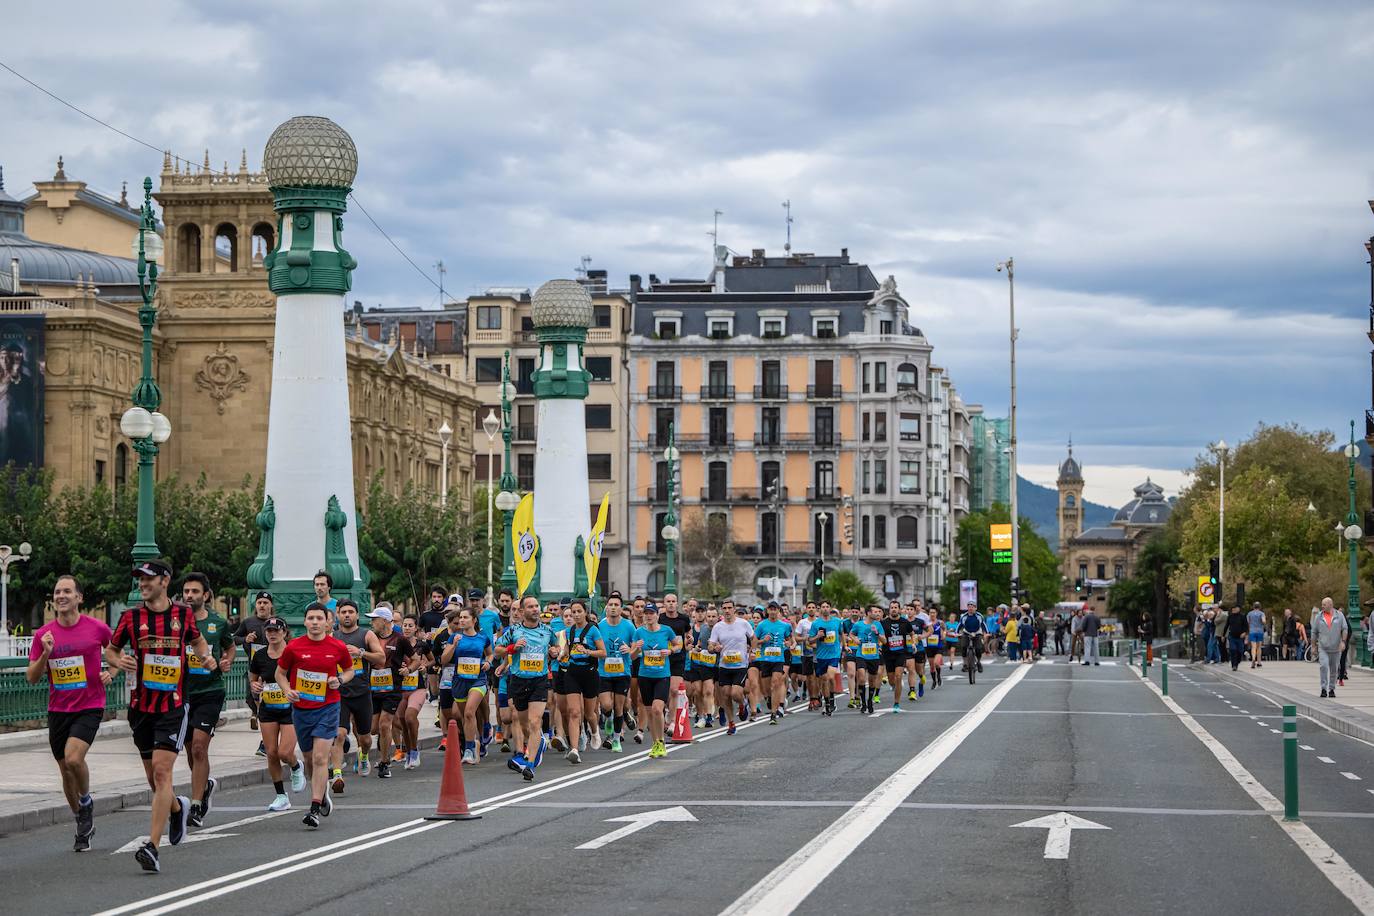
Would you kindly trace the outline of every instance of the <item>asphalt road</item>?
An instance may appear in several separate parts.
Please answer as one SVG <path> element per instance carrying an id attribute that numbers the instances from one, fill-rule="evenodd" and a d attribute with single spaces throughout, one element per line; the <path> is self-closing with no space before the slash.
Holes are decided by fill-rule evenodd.
<path id="1" fill-rule="evenodd" d="M 76 856 L 67 826 L 0 838 L 6 913 L 226 912 L 355 914 L 387 906 L 481 912 L 770 913 L 905 913 L 965 906 L 978 913 L 1150 913 L 1200 905 L 1217 913 L 1374 912 L 1374 896 L 1363 896 L 1374 878 L 1374 747 L 1301 722 L 1302 822 L 1317 840 L 1304 849 L 1236 778 L 1243 767 L 1272 795 L 1282 797 L 1281 719 L 1267 701 L 1197 671 L 1171 670 L 1171 707 L 1124 666 L 1086 668 L 1061 663 L 1027 668 L 992 663 L 974 688 L 956 677 L 902 713 L 866 717 L 842 707 L 831 720 L 801 711 L 775 726 L 754 724 L 729 737 L 717 728 L 655 762 L 630 743 L 624 755 L 592 751 L 577 768 L 550 754 L 533 785 L 524 783 L 495 756 L 464 773 L 478 821 L 426 822 L 437 795 L 441 755 L 427 753 L 420 771 L 397 770 L 391 781 L 352 779 L 320 831 L 301 826 L 302 808 L 260 820 L 270 786 L 221 792 L 200 840 L 162 849 L 162 874 L 146 876 L 120 847 L 146 831 L 146 811 L 126 811 L 98 818 L 93 851 Z M 1049 826 L 1016 826 L 1063 813 L 1092 822 L 1053 842 Z M 652 823 L 633 833 L 621 818 L 666 810 L 693 820 Z M 1234 764 L 1230 773 L 1187 723 L 1205 730 Z M 617 830 L 627 834 L 594 849 L 577 849 Z"/>

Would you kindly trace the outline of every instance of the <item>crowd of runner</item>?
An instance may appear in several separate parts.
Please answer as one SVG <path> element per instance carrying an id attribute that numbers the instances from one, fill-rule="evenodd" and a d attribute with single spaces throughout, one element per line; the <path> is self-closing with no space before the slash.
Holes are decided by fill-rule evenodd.
<path id="1" fill-rule="evenodd" d="M 391 778 L 393 764 L 408 770 L 421 766 L 420 719 L 428 701 L 437 700 L 441 753 L 460 754 L 463 766 L 479 766 L 495 746 L 509 769 L 531 782 L 550 752 L 576 766 L 590 752 L 623 753 L 626 742 L 648 743 L 649 758 L 664 757 L 675 725 L 735 732 L 738 724 L 766 716 L 770 724 L 801 710 L 833 717 L 838 696 L 848 694 L 848 708 L 871 716 L 879 711 L 886 687 L 894 714 L 938 687 L 956 659 L 981 669 L 986 637 L 1008 630 L 1004 614 L 970 605 L 961 616 L 913 602 L 837 609 L 825 600 L 794 607 L 774 601 L 749 606 L 723 601 L 606 597 L 599 614 L 582 598 L 549 602 L 501 590 L 492 606 L 481 589 L 452 594 L 436 586 L 423 612 L 402 614 L 380 602 L 362 618 L 352 598 L 332 598 L 330 578 L 322 571 L 314 580 L 316 599 L 304 609 L 304 632 L 294 637 L 266 591 L 254 596 L 254 613 L 234 629 L 209 607 L 210 583 L 198 572 L 181 577 L 179 601 L 172 598 L 172 569 L 158 560 L 135 567 L 142 602 L 124 613 L 114 629 L 80 612 L 81 586 L 74 576 L 59 577 L 52 592 L 57 618 L 36 633 L 28 669 L 29 681 L 49 678 L 49 740 L 76 823 L 75 850 L 88 850 L 95 830 L 86 756 L 104 715 L 105 687 L 118 669 L 132 678 L 128 722 L 153 792 L 149 837 L 134 854 L 142 869 L 158 872 L 161 838 L 176 846 L 210 814 L 217 782 L 211 774 L 209 748 L 225 707 L 225 677 L 239 651 L 248 656 L 248 703 L 274 792 L 267 811 L 291 810 L 291 793 L 310 793 L 303 824 L 317 829 L 346 788 L 345 763 L 352 758 L 348 776 Z M 189 797 L 173 793 L 172 766 L 184 751 L 193 772 Z M 451 720 L 461 746 L 447 746 Z"/>

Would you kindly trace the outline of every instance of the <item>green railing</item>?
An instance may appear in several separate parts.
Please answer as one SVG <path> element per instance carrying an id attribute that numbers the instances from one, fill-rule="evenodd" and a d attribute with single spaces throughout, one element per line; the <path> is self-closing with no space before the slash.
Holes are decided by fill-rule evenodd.
<path id="1" fill-rule="evenodd" d="M 27 659 L 0 659 L 0 725 L 11 725 L 22 722 L 43 722 L 46 718 L 49 688 L 45 678 L 34 684 L 28 683 L 24 673 L 27 666 Z M 248 661 L 242 656 L 236 658 L 230 671 L 225 675 L 226 701 L 244 701 L 247 692 L 246 677 Z M 106 710 L 117 711 L 125 709 L 127 704 L 127 691 L 124 672 L 119 672 L 106 688 Z"/>

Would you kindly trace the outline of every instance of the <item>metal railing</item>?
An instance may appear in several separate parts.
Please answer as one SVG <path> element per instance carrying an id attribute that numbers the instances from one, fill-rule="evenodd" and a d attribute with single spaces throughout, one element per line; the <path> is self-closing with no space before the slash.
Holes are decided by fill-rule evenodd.
<path id="1" fill-rule="evenodd" d="M 788 541 L 776 545 L 771 542 L 755 544 L 735 544 L 736 548 L 741 555 L 766 558 L 778 554 L 785 556 L 818 556 L 817 545 L 814 541 Z M 833 558 L 837 556 L 833 543 L 826 545 L 826 558 Z"/>
<path id="2" fill-rule="evenodd" d="M 647 387 L 646 396 L 649 400 L 677 400 L 681 398 L 682 392 L 682 387 L 677 385 L 652 385 Z"/>
<path id="3" fill-rule="evenodd" d="M 704 434 L 674 434 L 674 445 L 682 451 L 702 451 L 714 448 L 728 448 L 734 443 L 730 436 L 720 437 L 714 437 Z M 668 443 L 666 436 L 660 436 L 655 433 L 650 433 L 645 441 L 648 449 L 657 449 L 666 447 Z"/>
<path id="4" fill-rule="evenodd" d="M 757 385 L 753 387 L 753 398 L 756 400 L 787 400 L 789 393 L 789 389 L 787 385 L 776 384 L 778 385 Z"/>
<path id="5" fill-rule="evenodd" d="M 16 657 L 27 660 L 33 641 L 33 636 L 12 636 L 0 635 L 0 658 Z"/>
<path id="6" fill-rule="evenodd" d="M 840 498 L 840 494 L 836 488 L 832 487 L 819 489 L 813 486 L 807 488 L 807 495 L 806 497 L 808 502 L 837 502 Z"/>
<path id="7" fill-rule="evenodd" d="M 703 401 L 714 400 L 726 400 L 731 401 L 735 400 L 735 386 L 731 385 L 709 385 L 703 386 L 699 389 L 699 399 Z"/>
<path id="8" fill-rule="evenodd" d="M 838 399 L 842 398 L 843 390 L 841 385 L 819 386 L 813 384 L 807 386 L 807 398 L 813 400 L 825 400 Z"/>
<path id="9" fill-rule="evenodd" d="M 809 448 L 813 442 L 813 434 L 809 433 L 754 433 L 753 444 L 759 448 L 792 449 Z"/>
<path id="10" fill-rule="evenodd" d="M 769 498 L 768 493 L 761 488 L 711 488 L 701 488 L 700 497 L 701 502 L 727 503 L 750 502 L 748 503 L 767 502 Z M 786 502 L 788 498 L 788 488 L 783 487 L 779 496 L 780 501 Z"/>
<path id="11" fill-rule="evenodd" d="M 537 437 L 536 432 L 536 427 L 532 425 L 517 425 L 514 429 L 514 433 L 513 440 L 519 442 L 527 442 L 536 441 Z"/>

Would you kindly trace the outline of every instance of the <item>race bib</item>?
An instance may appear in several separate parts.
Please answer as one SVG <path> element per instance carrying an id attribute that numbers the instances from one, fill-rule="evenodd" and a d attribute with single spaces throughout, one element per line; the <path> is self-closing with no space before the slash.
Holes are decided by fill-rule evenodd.
<path id="1" fill-rule="evenodd" d="M 354 673 L 361 673 L 363 670 L 363 660 L 361 656 L 353 657 L 352 666 Z"/>
<path id="2" fill-rule="evenodd" d="M 539 674 L 544 672 L 545 668 L 545 657 L 544 653 L 536 653 L 529 652 L 520 654 L 519 665 L 519 671 L 528 674 Z"/>
<path id="3" fill-rule="evenodd" d="M 475 678 L 480 676 L 481 670 L 481 659 L 473 657 L 461 657 L 456 660 L 456 671 L 457 675 L 466 678 Z M 522 655 L 522 671 L 523 669 L 523 657 Z"/>
<path id="4" fill-rule="evenodd" d="M 823 640 L 825 644 L 832 645 L 836 643 L 836 635 L 835 631 L 827 630 L 824 640 Z"/>
<path id="5" fill-rule="evenodd" d="M 662 668 L 665 664 L 666 651 L 657 649 L 651 649 L 645 651 L 643 662 L 644 666 L 650 668 Z"/>
<path id="6" fill-rule="evenodd" d="M 717 655 L 714 653 L 706 651 L 699 652 L 700 662 L 704 666 L 708 667 L 717 665 Z"/>
<path id="7" fill-rule="evenodd" d="M 799 659 L 803 657 L 803 648 L 799 645 L 793 645 L 790 650 L 791 657 L 794 659 Z"/>
<path id="8" fill-rule="evenodd" d="M 142 670 L 142 685 L 147 689 L 165 692 L 175 691 L 179 685 L 181 669 L 181 658 L 176 655 L 149 654 L 144 656 Z"/>
<path id="9" fill-rule="evenodd" d="M 303 670 L 296 670 L 295 690 L 303 700 L 314 701 L 323 701 L 327 692 L 328 675 L 326 673 Z"/>
<path id="10" fill-rule="evenodd" d="M 701 654 L 699 650 L 693 649 L 689 651 L 689 660 L 693 663 L 699 663 Z"/>
<path id="11" fill-rule="evenodd" d="M 727 665 L 739 665 L 743 664 L 743 656 L 741 652 L 725 652 L 722 657 L 722 664 Z"/>
<path id="12" fill-rule="evenodd" d="M 932 634 L 927 637 L 927 644 L 933 646 L 939 646 L 939 637 L 933 634 Z"/>
<path id="13" fill-rule="evenodd" d="M 570 658 L 575 659 L 585 659 L 587 656 L 587 652 L 584 644 L 579 642 L 574 642 L 570 648 Z"/>
<path id="14" fill-rule="evenodd" d="M 188 674 L 199 675 L 210 675 L 212 672 L 208 666 L 207 662 L 199 658 L 192 646 L 186 645 L 187 666 Z"/>
<path id="15" fill-rule="evenodd" d="M 617 656 L 605 658 L 604 667 L 605 675 L 623 675 L 625 672 L 625 666 L 623 658 Z"/>
<path id="16" fill-rule="evenodd" d="M 777 646 L 766 646 L 763 651 L 763 658 L 771 660 L 781 660 L 783 655 L 782 648 Z"/>
<path id="17" fill-rule="evenodd" d="M 371 670 L 371 687 L 372 691 L 381 692 L 388 692 L 392 690 L 394 686 L 394 681 L 392 669 L 388 667 L 375 669 Z"/>
<path id="18" fill-rule="evenodd" d="M 439 685 L 441 689 L 451 689 L 455 673 L 455 668 L 453 665 L 445 666 L 441 669 L 440 681 Z"/>
<path id="19" fill-rule="evenodd" d="M 260 705 L 272 709 L 285 709 L 290 705 L 285 693 L 275 681 L 264 682 L 264 687 L 259 699 Z"/>
<path id="20" fill-rule="evenodd" d="M 860 655 L 865 658 L 876 658 L 878 654 L 878 647 L 876 642 L 865 642 L 860 645 Z"/>
<path id="21" fill-rule="evenodd" d="M 895 651 L 903 649 L 905 645 L 905 640 L 901 635 L 888 636 L 888 645 L 890 650 Z"/>
<path id="22" fill-rule="evenodd" d="M 407 692 L 411 692 L 419 688 L 420 674 L 418 670 L 409 673 L 403 674 L 401 684 L 401 689 Z"/>
<path id="23" fill-rule="evenodd" d="M 50 682 L 53 689 L 61 691 L 82 689 L 87 686 L 87 682 L 84 664 L 84 656 L 71 656 L 49 659 Z"/>

